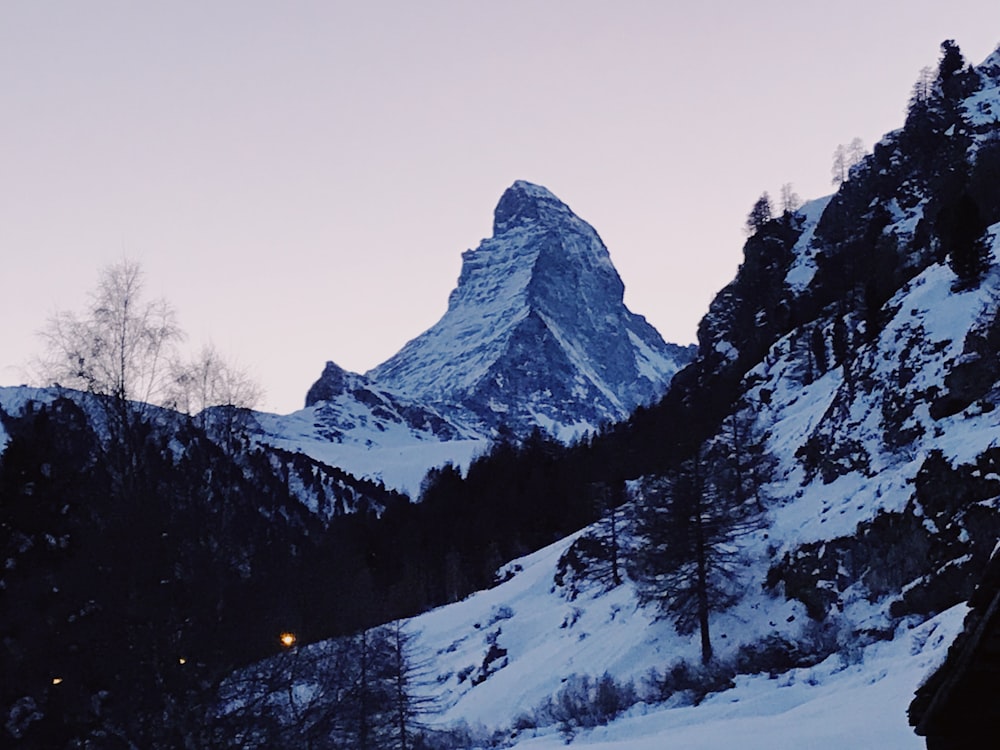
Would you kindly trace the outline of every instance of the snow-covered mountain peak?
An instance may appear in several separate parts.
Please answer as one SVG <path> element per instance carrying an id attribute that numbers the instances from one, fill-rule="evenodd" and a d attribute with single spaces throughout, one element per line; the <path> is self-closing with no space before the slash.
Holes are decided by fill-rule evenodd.
<path id="1" fill-rule="evenodd" d="M 598 233 L 545 188 L 519 180 L 504 192 L 495 211 L 494 235 L 463 254 L 462 270 L 444 318 L 389 360 L 366 374 L 370 379 L 414 398 L 471 411 L 488 430 L 502 425 L 520 435 L 538 427 L 561 438 L 627 415 L 632 409 L 663 394 L 668 380 L 693 355 L 690 350 L 664 343 L 654 328 L 623 306 L 624 286 Z"/>
<path id="2" fill-rule="evenodd" d="M 661 397 L 674 373 L 694 357 L 694 348 L 666 344 L 652 326 L 623 306 L 624 286 L 597 232 L 544 187 L 520 180 L 505 191 L 496 208 L 495 232 L 475 249 L 464 252 L 461 273 L 443 318 L 386 362 L 363 375 L 346 371 L 331 361 L 306 395 L 305 410 L 285 417 L 270 416 L 261 420 L 261 441 L 289 450 L 296 450 L 414 494 L 426 469 L 449 460 L 464 465 L 498 433 L 525 438 L 536 428 L 560 440 L 570 440 L 605 422 L 621 420 L 636 407 Z"/>
<path id="3" fill-rule="evenodd" d="M 594 229 L 545 188 L 523 181 L 517 181 L 504 192 L 496 207 L 493 236 L 481 242 L 477 249 L 464 252 L 461 275 L 449 301 L 449 309 L 468 317 L 487 317 L 496 313 L 512 319 L 516 310 L 524 308 L 538 309 L 551 316 L 587 314 L 577 305 L 567 312 L 564 306 L 564 292 L 582 292 L 605 308 L 622 304 L 624 285 L 612 263 L 607 249 Z M 478 329 L 489 336 L 496 331 L 490 325 L 483 325 Z"/>

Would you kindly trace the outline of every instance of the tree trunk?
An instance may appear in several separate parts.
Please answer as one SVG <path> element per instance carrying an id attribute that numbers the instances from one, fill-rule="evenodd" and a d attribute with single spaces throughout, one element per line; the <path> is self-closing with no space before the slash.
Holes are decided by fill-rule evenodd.
<path id="1" fill-rule="evenodd" d="M 695 466 L 695 488 L 696 492 L 695 537 L 697 564 L 697 581 L 698 617 L 701 639 L 702 660 L 703 664 L 708 664 L 712 658 L 712 650 L 709 627 L 709 612 L 707 554 L 705 537 L 702 490 L 699 461 L 696 457 Z"/>
<path id="2" fill-rule="evenodd" d="M 704 545 L 701 530 L 701 522 L 699 518 L 698 525 L 698 550 L 697 573 L 698 616 L 701 636 L 702 660 L 705 664 L 711 661 L 712 655 L 709 626 L 709 608 L 707 584 L 707 568 Z"/>

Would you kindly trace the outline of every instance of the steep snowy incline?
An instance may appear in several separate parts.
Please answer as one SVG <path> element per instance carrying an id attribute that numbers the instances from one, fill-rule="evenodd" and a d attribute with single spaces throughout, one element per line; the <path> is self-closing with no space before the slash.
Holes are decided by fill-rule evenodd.
<path id="1" fill-rule="evenodd" d="M 559 437 L 626 416 L 633 408 L 661 396 L 673 374 L 691 358 L 691 350 L 667 344 L 642 317 L 632 314 L 623 304 L 624 287 L 598 234 L 546 189 L 520 180 L 504 193 L 495 210 L 494 235 L 463 255 L 463 268 L 443 319 L 366 376 L 383 386 L 447 410 L 452 405 L 473 413 L 488 430 L 502 425 L 522 435 L 538 426 Z"/>
<path id="2" fill-rule="evenodd" d="M 500 729 L 516 748 L 563 748 L 572 736 L 572 746 L 642 750 L 671 746 L 720 750 L 731 748 L 735 732 L 745 747 L 763 750 L 806 747 L 822 750 L 867 745 L 918 750 L 923 744 L 907 725 L 905 708 L 921 679 L 938 663 L 961 625 L 966 609 L 962 605 L 887 642 L 880 641 L 859 649 L 851 659 L 837 653 L 817 664 L 779 674 L 738 675 L 730 688 L 707 696 L 698 706 L 682 694 L 665 704 L 638 703 L 616 721 L 590 729 L 575 727 L 569 735 L 546 708 L 572 676 L 596 678 L 608 672 L 620 686 L 630 680 L 640 696 L 651 688 L 643 683 L 650 668 L 665 670 L 697 654 L 694 638 L 677 634 L 669 623 L 655 619 L 655 611 L 638 608 L 630 583 L 604 594 L 596 587 L 571 600 L 553 581 L 558 559 L 573 540 L 569 538 L 505 567 L 513 576 L 498 587 L 412 619 L 405 628 L 417 636 L 416 651 L 431 658 L 434 669 L 426 684 L 441 712 L 428 718 L 434 727 L 477 726 L 484 739 Z M 756 637 L 799 630 L 802 611 L 787 603 L 752 594 L 739 614 L 719 618 L 718 627 L 731 635 L 724 651 L 731 654 Z"/>
<path id="3" fill-rule="evenodd" d="M 1000 163 L 1000 51 L 984 65 L 938 84 L 924 111 L 915 107 L 904 129 L 885 138 L 832 198 L 807 204 L 800 213 L 771 222 L 749 241 L 738 278 L 719 294 L 700 330 L 701 350 L 695 364 L 676 379 L 663 410 L 683 401 L 708 412 L 697 458 L 704 496 L 719 502 L 741 493 L 765 512 L 765 524 L 731 542 L 740 559 L 732 585 L 735 605 L 709 613 L 716 663 L 735 665 L 734 687 L 709 696 L 696 708 L 678 691 L 660 708 L 639 704 L 606 728 L 568 730 L 578 746 L 614 748 L 729 748 L 735 735 L 747 748 L 923 747 L 907 724 L 906 708 L 917 686 L 961 627 L 964 605 L 1000 535 L 1000 266 L 1000 198 L 995 179 Z M 601 593 L 599 584 L 574 599 L 556 583 L 559 558 L 572 540 L 519 562 L 522 569 L 504 585 L 413 621 L 428 647 L 437 642 L 442 688 L 449 699 L 444 721 L 514 728 L 514 747 L 553 748 L 567 739 L 555 730 L 561 696 L 576 675 L 639 681 L 642 665 L 664 671 L 698 658 L 695 636 L 681 635 L 651 607 L 638 607 L 631 584 Z M 948 219 L 969 198 L 978 206 L 973 240 L 987 255 L 980 273 L 963 275 L 957 259 L 963 236 Z M 752 495 L 741 484 L 751 474 Z"/>
<path id="4" fill-rule="evenodd" d="M 346 400 L 331 418 L 326 404 L 319 404 L 288 415 L 256 414 L 259 430 L 254 437 L 259 443 L 295 453 L 300 452 L 329 466 L 340 468 L 359 478 L 378 483 L 417 499 L 427 470 L 450 462 L 464 471 L 474 458 L 488 450 L 489 442 L 485 437 L 463 436 L 442 440 L 431 432 L 412 428 L 403 423 L 374 419 L 369 409 Z"/>

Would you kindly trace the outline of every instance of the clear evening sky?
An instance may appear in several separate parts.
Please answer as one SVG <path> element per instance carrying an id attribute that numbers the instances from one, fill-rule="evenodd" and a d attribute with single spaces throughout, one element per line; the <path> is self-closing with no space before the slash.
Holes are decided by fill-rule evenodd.
<path id="1" fill-rule="evenodd" d="M 672 341 L 689 344 L 713 294 L 732 278 L 740 261 L 745 216 L 763 190 L 775 197 L 787 182 L 805 199 L 829 194 L 833 150 L 859 136 L 869 148 L 885 132 L 901 126 L 912 85 L 923 66 L 937 66 L 940 41 L 955 38 L 969 62 L 980 63 L 1000 42 L 1000 4 L 993 0 L 679 2 L 566 0 L 340 2 L 176 1 L 171 2 L 4 0 L 0 16 L 0 385 L 25 382 L 23 366 L 40 346 L 35 333 L 57 309 L 81 309 L 101 267 L 127 256 L 143 264 L 149 293 L 173 302 L 193 348 L 207 341 L 249 369 L 267 392 L 264 409 L 294 411 L 328 359 L 357 372 L 378 364 L 441 317 L 460 270 L 460 253 L 490 234 L 493 208 L 504 189 L 519 178 L 547 186 L 601 234 L 626 285 L 626 303 Z"/>

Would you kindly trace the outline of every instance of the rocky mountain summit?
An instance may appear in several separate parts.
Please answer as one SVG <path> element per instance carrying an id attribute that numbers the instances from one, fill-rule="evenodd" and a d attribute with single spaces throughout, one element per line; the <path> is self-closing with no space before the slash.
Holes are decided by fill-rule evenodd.
<path id="1" fill-rule="evenodd" d="M 694 358 L 695 347 L 667 343 L 647 321 L 624 306 L 624 286 L 598 233 L 545 188 L 519 180 L 504 192 L 495 210 L 493 236 L 463 254 L 463 267 L 443 318 L 388 360 L 364 374 L 348 372 L 330 360 L 307 393 L 304 409 L 289 415 L 257 415 L 257 440 L 262 444 L 293 451 L 416 496 L 427 470 L 448 462 L 465 466 L 499 437 L 525 439 L 535 431 L 565 443 L 607 424 L 622 421 L 640 405 L 650 405 L 662 397 L 674 375 Z"/>
<path id="2" fill-rule="evenodd" d="M 519 435 L 538 427 L 558 437 L 624 418 L 636 407 L 662 396 L 671 377 L 694 355 L 692 349 L 665 343 L 655 329 L 623 304 L 624 286 L 598 233 L 545 188 L 519 180 L 503 194 L 495 210 L 493 236 L 463 255 L 463 268 L 443 319 L 368 374 L 375 382 L 446 409 L 454 404 L 471 413 L 490 431 L 504 426 Z"/>
<path id="3" fill-rule="evenodd" d="M 364 446 L 367 456 L 390 443 L 395 456 L 408 445 L 479 441 L 480 446 L 500 435 L 524 438 L 536 429 L 560 440 L 570 440 L 602 425 L 624 419 L 638 406 L 654 402 L 664 394 L 673 375 L 694 357 L 694 348 L 668 344 L 644 318 L 629 311 L 623 302 L 624 286 L 599 235 L 546 188 L 519 180 L 506 190 L 496 208 L 492 237 L 464 253 L 462 270 L 445 315 L 434 326 L 406 344 L 399 353 L 363 375 L 347 372 L 331 361 L 307 394 L 305 411 L 267 421 L 268 442 L 286 444 L 290 435 L 314 457 L 329 461 L 331 444 Z M 341 450 L 336 460 L 351 461 Z M 347 468 L 367 473 L 362 466 Z"/>

